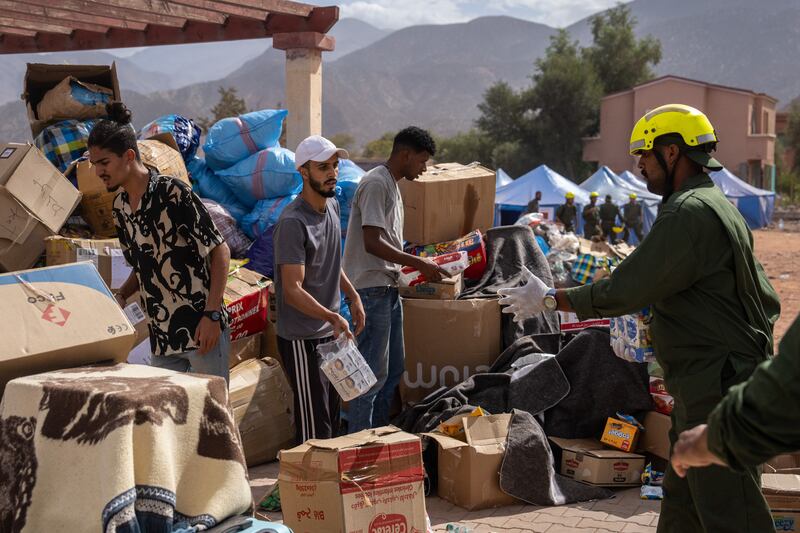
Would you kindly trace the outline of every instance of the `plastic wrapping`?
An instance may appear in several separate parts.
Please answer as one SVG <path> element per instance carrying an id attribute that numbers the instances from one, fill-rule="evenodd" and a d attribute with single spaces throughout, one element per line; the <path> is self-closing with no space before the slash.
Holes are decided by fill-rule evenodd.
<path id="1" fill-rule="evenodd" d="M 344 401 L 351 401 L 369 391 L 377 382 L 376 377 L 366 362 L 353 341 L 344 335 L 340 335 L 337 339 L 317 346 L 317 350 L 323 361 L 320 368 L 329 380 Z"/>

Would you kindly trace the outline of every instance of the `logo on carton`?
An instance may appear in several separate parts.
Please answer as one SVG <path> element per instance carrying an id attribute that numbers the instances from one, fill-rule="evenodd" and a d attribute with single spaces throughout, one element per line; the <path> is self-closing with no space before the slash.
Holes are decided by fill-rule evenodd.
<path id="1" fill-rule="evenodd" d="M 624 471 L 628 470 L 629 466 L 630 465 L 626 462 L 617 462 L 613 464 L 613 469 L 617 471 Z"/>
<path id="2" fill-rule="evenodd" d="M 407 525 L 405 516 L 398 514 L 380 514 L 373 519 L 368 528 L 368 533 L 407 533 Z"/>
<path id="3" fill-rule="evenodd" d="M 45 309 L 41 317 L 43 320 L 48 321 L 56 325 L 61 326 L 65 325 L 71 313 L 68 311 L 59 307 L 50 304 Z"/>

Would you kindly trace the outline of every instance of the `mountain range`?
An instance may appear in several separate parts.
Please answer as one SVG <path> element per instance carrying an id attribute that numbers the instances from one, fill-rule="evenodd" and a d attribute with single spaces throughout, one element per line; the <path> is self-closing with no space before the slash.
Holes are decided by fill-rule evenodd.
<path id="1" fill-rule="evenodd" d="M 389 33 L 354 19 L 342 19 L 331 31 L 337 39 L 337 52 L 323 54 L 323 124 L 324 134 L 349 133 L 361 144 L 414 122 L 444 136 L 469 129 L 478 115 L 477 105 L 486 89 L 501 79 L 518 88 L 529 84 L 536 59 L 542 56 L 556 28 L 508 17 L 484 17 L 462 24 L 412 26 Z M 659 0 L 635 0 L 628 4 L 637 21 L 636 34 L 656 36 L 662 43 L 663 58 L 655 70 L 658 75 L 671 74 L 765 92 L 779 99 L 781 108 L 800 93 L 800 3 L 795 0 L 676 0 L 666 3 Z M 105 52 L 84 52 L 76 54 L 52 54 L 56 60 L 106 64 L 115 59 L 125 100 L 133 110 L 137 127 L 164 113 L 178 113 L 195 118 L 207 115 L 217 100 L 219 86 L 234 86 L 252 109 L 279 106 L 284 100 L 284 53 L 270 48 L 268 40 L 264 40 L 144 49 L 120 59 Z M 16 101 L 0 105 L 0 140 L 24 140 L 29 134 L 22 104 Z M 21 56 L 0 56 L 0 66 L 7 74 L 0 83 L 0 102 L 20 94 L 26 59 Z M 588 17 L 566 28 L 584 46 L 592 42 Z M 37 62 L 49 62 L 50 58 L 39 56 Z"/>

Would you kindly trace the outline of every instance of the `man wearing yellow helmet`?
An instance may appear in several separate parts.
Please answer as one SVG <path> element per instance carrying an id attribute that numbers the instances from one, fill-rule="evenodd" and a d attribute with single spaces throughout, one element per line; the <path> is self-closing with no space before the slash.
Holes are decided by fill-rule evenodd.
<path id="1" fill-rule="evenodd" d="M 593 237 L 601 235 L 600 218 L 600 213 L 597 201 L 599 194 L 596 192 L 590 192 L 590 204 L 584 207 L 582 214 L 584 225 L 584 238 L 591 240 Z"/>
<path id="2" fill-rule="evenodd" d="M 618 206 L 614 204 L 611 194 L 605 196 L 605 201 L 599 208 L 600 212 L 601 226 L 603 237 L 613 243 L 617 240 L 617 235 L 614 234 L 613 229 L 619 217 L 620 213 Z"/>
<path id="3" fill-rule="evenodd" d="M 637 196 L 634 192 L 629 195 L 629 203 L 623 206 L 623 220 L 625 224 L 625 227 L 623 235 L 623 241 L 628 242 L 631 229 L 635 233 L 639 242 L 643 241 L 643 234 L 642 211 L 641 205 L 637 201 Z"/>
<path id="4" fill-rule="evenodd" d="M 663 196 L 662 209 L 645 241 L 606 278 L 582 287 L 554 290 L 533 275 L 524 287 L 500 290 L 505 313 L 513 313 L 519 321 L 551 308 L 575 312 L 580 319 L 607 317 L 632 313 L 648 305 L 652 308 L 651 330 L 656 357 L 664 371 L 666 387 L 674 398 L 672 443 L 678 433 L 702 424 L 730 387 L 747 379 L 773 352 L 773 326 L 780 313 L 780 301 L 753 253 L 752 235 L 742 217 L 704 171 L 722 167 L 710 154 L 719 139 L 706 115 L 688 106 L 673 104 L 653 109 L 638 121 L 631 134 L 630 153 L 639 157 L 638 167 L 647 181 L 649 190 Z M 771 515 L 759 488 L 759 472 L 751 466 L 738 473 L 718 465 L 690 469 L 683 479 L 670 467 L 666 471 L 658 532 L 752 532 L 775 531 Z"/>
<path id="5" fill-rule="evenodd" d="M 556 220 L 562 224 L 563 224 L 565 231 L 570 232 L 574 232 L 577 219 L 577 209 L 574 203 L 575 194 L 571 192 L 567 192 L 565 195 L 566 202 L 557 208 L 556 213 Z"/>

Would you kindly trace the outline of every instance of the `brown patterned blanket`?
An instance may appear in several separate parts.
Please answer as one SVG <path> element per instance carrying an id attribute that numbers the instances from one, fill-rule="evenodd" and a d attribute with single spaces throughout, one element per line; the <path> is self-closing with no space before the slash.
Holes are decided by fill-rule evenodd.
<path id="1" fill-rule="evenodd" d="M 141 365 L 89 367 L 51 372 L 13 380 L 7 385 L 0 409 L 0 531 L 6 533 L 52 531 L 122 533 L 142 531 L 187 532 L 202 531 L 251 508 L 251 496 L 239 434 L 230 412 L 226 383 L 222 378 L 178 373 Z"/>

